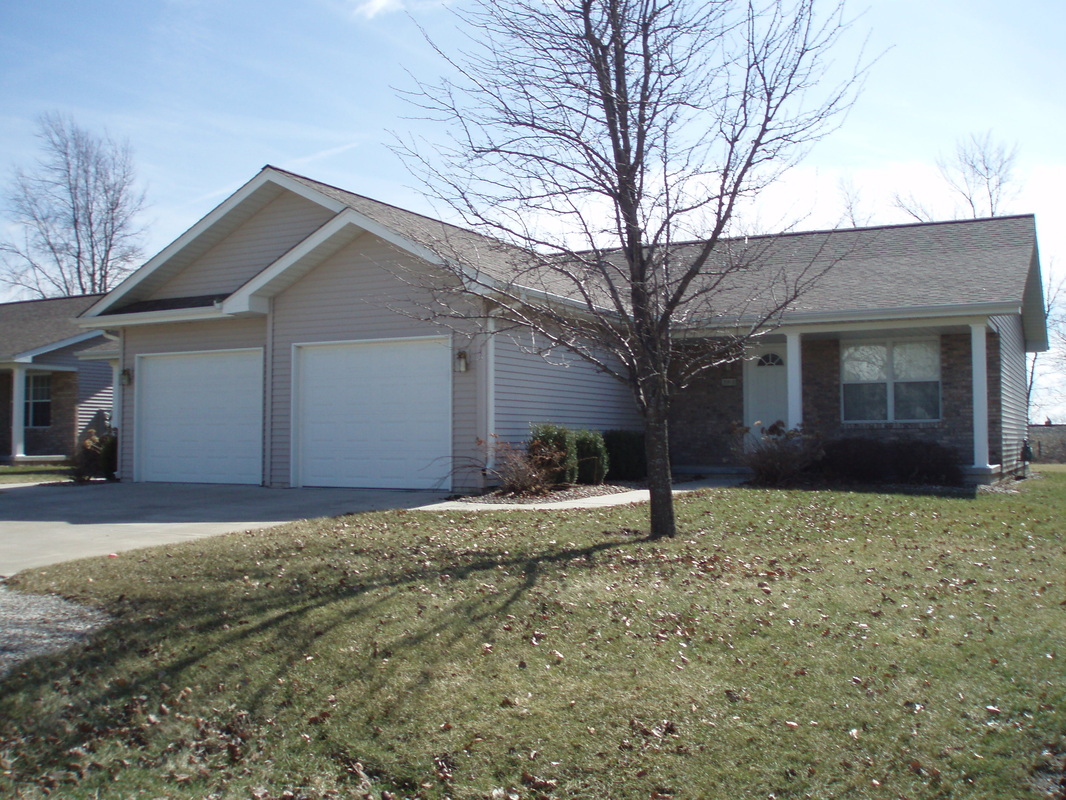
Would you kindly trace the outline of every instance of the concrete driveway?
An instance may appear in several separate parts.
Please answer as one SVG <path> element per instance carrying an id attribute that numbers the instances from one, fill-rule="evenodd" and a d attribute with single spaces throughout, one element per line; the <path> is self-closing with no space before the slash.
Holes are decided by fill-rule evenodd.
<path id="1" fill-rule="evenodd" d="M 103 483 L 84 485 L 0 485 L 0 576 L 77 558 L 102 555 L 229 532 L 263 528 L 295 520 L 355 512 L 424 506 L 444 499 L 446 492 L 358 489 L 268 489 L 263 487 L 201 484 Z"/>

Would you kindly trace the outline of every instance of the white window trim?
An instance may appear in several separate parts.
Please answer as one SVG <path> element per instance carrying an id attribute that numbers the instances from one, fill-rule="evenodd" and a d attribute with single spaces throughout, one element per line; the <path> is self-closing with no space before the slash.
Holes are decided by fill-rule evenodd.
<path id="1" fill-rule="evenodd" d="M 906 338 L 842 340 L 840 344 L 840 415 L 842 423 L 846 425 L 851 424 L 919 423 L 931 423 L 943 421 L 943 391 L 940 337 L 923 337 L 921 338 Z M 895 418 L 895 383 L 908 381 L 898 381 L 895 375 L 895 361 L 893 350 L 896 344 L 915 344 L 929 342 L 935 346 L 937 353 L 937 376 L 939 417 L 934 418 L 912 419 L 908 418 L 900 419 Z M 885 381 L 846 381 L 843 376 L 844 353 L 847 346 L 882 345 L 887 347 L 889 352 L 888 363 L 888 375 Z M 844 419 L 844 386 L 849 385 L 881 385 L 886 384 L 887 415 L 885 419 Z"/>
<path id="2" fill-rule="evenodd" d="M 30 373 L 25 376 L 26 388 L 24 404 L 26 409 L 25 418 L 25 428 L 30 429 L 36 429 L 41 430 L 52 427 L 53 397 L 53 388 L 50 373 Z M 33 406 L 40 403 L 47 403 L 49 407 L 49 425 L 33 425 L 32 421 L 35 416 L 33 412 Z M 46 401 L 33 398 L 33 380 L 42 377 L 49 378 L 48 397 Z"/>

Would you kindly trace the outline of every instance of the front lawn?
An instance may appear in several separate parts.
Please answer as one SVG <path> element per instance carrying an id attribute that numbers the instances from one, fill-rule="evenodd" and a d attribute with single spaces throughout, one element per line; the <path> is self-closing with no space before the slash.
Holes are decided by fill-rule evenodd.
<path id="1" fill-rule="evenodd" d="M 42 482 L 62 482 L 71 480 L 69 466 L 60 465 L 10 465 L 0 466 L 0 484 L 12 484 Z"/>
<path id="2" fill-rule="evenodd" d="M 8 583 L 25 591 L 53 592 L 107 609 L 117 620 L 86 649 L 24 665 L 0 685 L 0 795 L 7 797 L 286 798 L 837 798 L 1037 798 L 1060 777 L 1066 742 L 1066 473 L 1028 480 L 1019 491 L 957 496 L 726 489 L 697 492 L 678 499 L 679 538 L 665 542 L 644 541 L 644 506 L 577 511 L 388 512 L 318 520 L 21 573 Z"/>

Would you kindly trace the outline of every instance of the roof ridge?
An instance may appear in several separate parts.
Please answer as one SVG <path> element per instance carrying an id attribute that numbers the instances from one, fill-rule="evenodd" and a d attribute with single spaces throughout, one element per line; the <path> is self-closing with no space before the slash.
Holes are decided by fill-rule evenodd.
<path id="1" fill-rule="evenodd" d="M 449 227 L 459 231 L 483 237 L 487 239 L 505 244 L 503 241 L 463 226 L 457 225 L 420 212 L 411 210 L 394 204 L 354 192 L 350 190 L 288 170 L 267 164 L 262 169 L 269 169 L 312 184 L 323 187 L 406 214 L 418 217 L 426 221 Z"/>
<path id="2" fill-rule="evenodd" d="M 730 236 L 721 238 L 722 242 L 733 242 L 763 239 L 778 239 L 788 237 L 810 236 L 822 234 L 839 234 L 953 225 L 961 225 L 1023 219 L 1035 219 L 1035 213 L 1024 213 L 970 218 L 890 223 L 842 228 L 843 227 Z M 288 170 L 268 164 L 262 169 L 270 169 L 312 184 L 329 189 L 460 231 L 513 247 L 523 248 L 482 232 L 367 196 Z M 678 247 L 705 243 L 707 239 L 690 239 L 673 242 L 671 246 Z M 582 253 L 593 252 L 596 248 L 584 248 L 574 252 Z M 610 247 L 606 250 L 614 250 L 618 247 Z"/>
<path id="3" fill-rule="evenodd" d="M 98 293 L 90 293 L 57 297 L 39 298 L 33 298 L 0 302 L 0 307 L 34 303 L 52 302 L 94 298 L 102 298 L 107 294 L 105 291 Z"/>

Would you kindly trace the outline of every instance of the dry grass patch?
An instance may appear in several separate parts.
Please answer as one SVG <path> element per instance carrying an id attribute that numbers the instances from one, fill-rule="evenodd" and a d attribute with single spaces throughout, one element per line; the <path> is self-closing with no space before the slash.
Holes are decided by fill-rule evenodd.
<path id="1" fill-rule="evenodd" d="M 703 491 L 678 500 L 680 537 L 664 543 L 643 540 L 644 509 L 455 513 L 389 512 L 313 521 L 23 573 L 11 583 L 26 591 L 53 592 L 105 608 L 119 620 L 84 649 L 25 665 L 0 686 L 0 794 L 16 797 L 209 797 L 628 798 L 765 797 L 988 798 L 1036 796 L 1032 772 L 1061 749 L 1066 728 L 1066 546 L 1066 475 L 1049 475 L 1016 492 L 963 497 L 737 489 Z"/>

